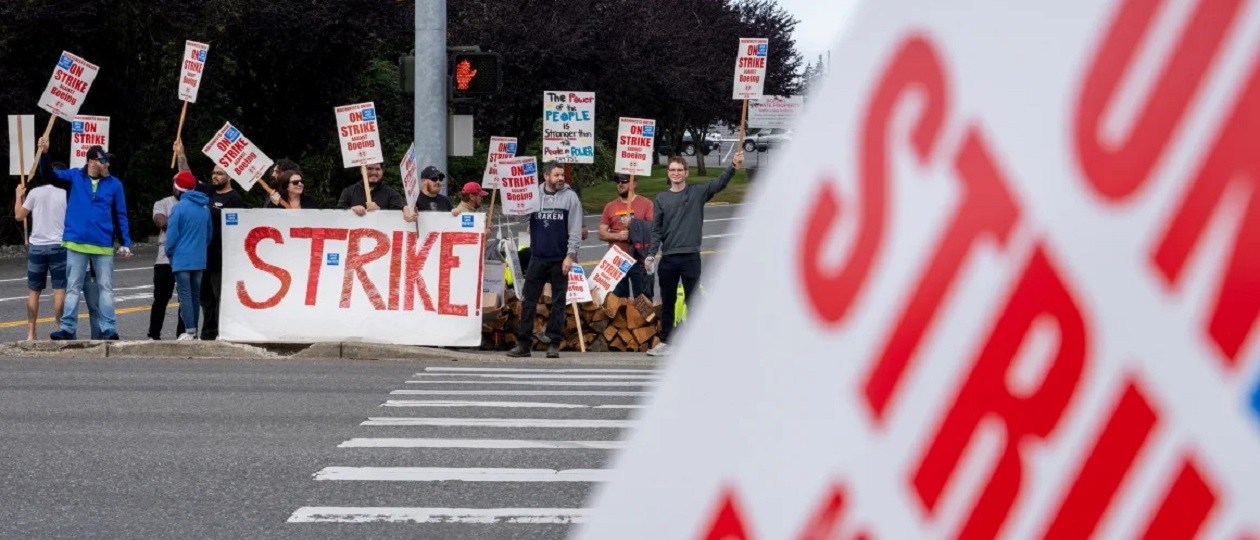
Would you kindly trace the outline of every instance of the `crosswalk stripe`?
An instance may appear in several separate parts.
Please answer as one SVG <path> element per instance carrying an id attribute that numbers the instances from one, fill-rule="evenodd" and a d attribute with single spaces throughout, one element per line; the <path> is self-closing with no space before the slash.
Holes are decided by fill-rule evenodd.
<path id="1" fill-rule="evenodd" d="M 560 508 L 503 508 L 481 509 L 384 507 L 303 507 L 294 512 L 288 519 L 289 523 L 413 523 L 425 524 L 436 523 L 481 524 L 566 524 L 583 523 L 590 512 L 586 509 Z"/>
<path id="2" fill-rule="evenodd" d="M 429 426 L 452 427 L 493 427 L 516 428 L 628 428 L 635 426 L 635 421 L 629 420 L 595 419 L 506 419 L 484 418 L 434 418 L 412 417 L 381 417 L 370 418 L 359 425 L 364 426 Z"/>
<path id="3" fill-rule="evenodd" d="M 406 384 L 452 384 L 475 385 L 515 385 L 538 386 L 581 386 L 604 387 L 647 386 L 656 386 L 656 381 L 637 381 L 615 382 L 600 381 L 596 382 L 542 381 L 496 381 L 492 380 L 482 381 L 415 380 L 407 380 Z"/>
<path id="4" fill-rule="evenodd" d="M 450 448 L 473 449 L 580 449 L 613 450 L 623 448 L 622 441 L 563 441 L 529 440 L 471 439 L 398 438 L 354 438 L 340 444 L 338 448 Z"/>
<path id="5" fill-rule="evenodd" d="M 550 369 L 536 368 L 460 367 L 426 367 L 425 372 L 490 372 L 513 373 L 618 373 L 641 374 L 658 373 L 658 370 L 650 369 L 607 369 L 585 368 L 560 368 Z"/>
<path id="6" fill-rule="evenodd" d="M 446 373 L 416 373 L 415 377 L 457 377 L 499 379 L 538 379 L 553 380 L 586 379 L 629 380 L 641 379 L 654 380 L 659 379 L 659 375 L 621 374 L 563 374 L 559 373 L 551 374 L 521 374 L 517 373 L 505 374 Z"/>
<path id="7" fill-rule="evenodd" d="M 642 405 L 628 405 L 608 404 L 592 405 L 568 403 L 555 403 L 508 401 L 473 401 L 451 400 L 389 400 L 380 406 L 385 407 L 479 407 L 502 408 L 537 408 L 594 409 L 633 409 L 642 408 Z"/>
<path id="8" fill-rule="evenodd" d="M 624 397 L 647 396 L 652 392 L 626 391 L 589 391 L 535 390 L 416 390 L 406 389 L 391 391 L 391 395 L 462 395 L 473 396 L 477 395 L 492 396 L 571 396 L 594 397 Z"/>
<path id="9" fill-rule="evenodd" d="M 379 467 L 326 467 L 314 475 L 315 480 L 326 481 L 399 481 L 432 482 L 460 481 L 471 482 L 602 482 L 606 475 L 603 469 L 576 469 L 564 470 L 542 469 L 479 468 Z"/>

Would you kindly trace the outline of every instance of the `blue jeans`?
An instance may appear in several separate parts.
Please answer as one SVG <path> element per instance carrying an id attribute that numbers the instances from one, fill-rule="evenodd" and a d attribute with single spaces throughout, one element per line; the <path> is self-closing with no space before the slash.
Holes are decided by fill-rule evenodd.
<path id="1" fill-rule="evenodd" d="M 77 335 L 78 310 L 80 299 L 86 296 L 90 312 L 94 297 L 99 316 L 98 324 L 93 324 L 93 337 L 116 331 L 116 324 L 113 287 L 113 278 L 114 260 L 113 255 L 93 255 L 67 250 L 67 287 L 63 314 L 61 318 L 61 329 L 72 335 Z M 95 272 L 95 283 L 89 283 L 88 278 L 89 265 Z M 94 295 L 92 289 L 98 289 Z"/>
<path id="2" fill-rule="evenodd" d="M 179 271 L 175 272 L 176 287 L 179 300 L 179 312 L 187 333 L 197 334 L 200 305 L 201 286 L 203 270 L 194 271 Z"/>

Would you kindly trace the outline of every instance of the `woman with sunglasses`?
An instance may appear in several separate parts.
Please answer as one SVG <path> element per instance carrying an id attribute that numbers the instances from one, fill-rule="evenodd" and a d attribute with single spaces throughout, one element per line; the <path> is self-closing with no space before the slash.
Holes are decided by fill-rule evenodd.
<path id="1" fill-rule="evenodd" d="M 290 170 L 282 173 L 278 178 L 273 186 L 273 191 L 264 208 L 283 208 L 280 203 L 282 199 L 287 203 L 289 209 L 319 209 L 315 199 L 304 193 L 304 181 L 300 170 Z"/>

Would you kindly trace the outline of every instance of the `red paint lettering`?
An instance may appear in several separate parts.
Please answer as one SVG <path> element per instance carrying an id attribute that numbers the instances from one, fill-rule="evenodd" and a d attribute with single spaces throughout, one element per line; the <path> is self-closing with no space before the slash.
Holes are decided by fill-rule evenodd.
<path id="1" fill-rule="evenodd" d="M 1206 237 L 1205 232 L 1214 215 L 1225 210 L 1227 188 L 1235 188 L 1229 201 L 1242 204 L 1243 210 L 1237 234 L 1229 248 L 1224 267 L 1220 270 L 1224 275 L 1215 296 L 1207 332 L 1224 356 L 1226 366 L 1238 368 L 1238 356 L 1260 313 L 1260 253 L 1255 249 L 1260 243 L 1260 154 L 1246 141 L 1253 140 L 1260 123 L 1260 63 L 1253 67 L 1246 85 L 1212 145 L 1194 179 L 1152 254 L 1155 270 L 1170 288 L 1178 284 L 1194 250 Z"/>
<path id="2" fill-rule="evenodd" d="M 1043 439 L 1054 431 L 1076 388 L 1084 368 L 1087 335 L 1079 309 L 1042 248 L 1037 247 L 1015 289 L 935 435 L 929 448 L 920 460 L 913 478 L 913 487 L 930 515 L 936 510 L 941 495 L 982 423 L 1000 421 L 1003 428 L 1003 447 L 981 494 L 974 504 L 958 538 L 992 538 L 998 535 L 1020 492 L 1023 467 L 1022 451 L 1031 450 L 1033 439 Z M 1057 322 L 1058 348 L 1049 362 L 1040 386 L 1028 396 L 1016 395 L 1007 385 L 1008 373 L 1024 342 L 1038 319 Z"/>
<path id="3" fill-rule="evenodd" d="M 390 265 L 389 286 L 389 298 L 388 309 L 392 311 L 398 310 L 399 304 L 399 289 L 401 278 L 401 270 L 403 257 L 404 239 L 404 235 L 403 231 L 395 231 L 392 236 Z"/>
<path id="4" fill-rule="evenodd" d="M 323 263 L 326 240 L 345 241 L 348 235 L 348 229 L 315 228 L 290 228 L 290 237 L 298 239 L 311 239 L 311 253 L 308 266 L 308 277 L 305 301 L 305 305 L 313 307 L 316 303 L 320 276 Z"/>
<path id="5" fill-rule="evenodd" d="M 833 485 L 824 499 L 822 504 L 798 536 L 798 540 L 826 540 L 839 537 L 841 523 L 844 517 L 845 503 L 845 495 L 843 487 L 837 485 Z"/>
<path id="6" fill-rule="evenodd" d="M 1129 382 L 1070 487 L 1043 538 L 1050 539 L 1092 538 L 1096 528 L 1116 496 L 1122 483 L 1132 468 L 1139 452 L 1149 439 L 1158 422 L 1157 414 L 1137 386 Z"/>
<path id="7" fill-rule="evenodd" d="M 863 288 L 876 256 L 880 252 L 886 217 L 889 166 L 888 161 L 888 130 L 896 106 L 919 90 L 924 101 L 912 135 L 912 148 L 921 163 L 928 162 L 942 127 L 948 95 L 941 64 L 930 44 L 921 37 L 912 37 L 902 45 L 881 78 L 864 121 L 864 136 L 860 167 L 862 197 L 858 237 L 846 264 L 840 268 L 822 268 L 824 255 L 822 247 L 828 236 L 839 224 L 841 200 L 831 178 L 824 179 L 818 191 L 818 196 L 806 219 L 797 267 L 801 269 L 806 295 L 820 322 L 831 327 L 840 323 L 852 306 L 857 295 Z"/>
<path id="8" fill-rule="evenodd" d="M 717 511 L 706 532 L 703 537 L 706 540 L 750 540 L 753 536 L 748 533 L 742 517 L 743 512 L 739 508 L 733 489 L 725 488 L 723 492 Z"/>
<path id="9" fill-rule="evenodd" d="M 1134 193 L 1147 179 L 1157 160 L 1164 156 L 1168 140 L 1184 118 L 1190 101 L 1199 90 L 1240 8 L 1241 0 L 1201 0 L 1158 77 L 1124 139 L 1113 144 L 1103 139 L 1100 127 L 1104 122 L 1107 106 L 1117 97 L 1123 76 L 1131 72 L 1137 60 L 1138 45 L 1146 40 L 1160 8 L 1169 3 L 1162 0 L 1126 0 L 1113 22 L 1092 64 L 1081 93 L 1075 117 L 1075 143 L 1081 166 L 1092 187 L 1109 200 L 1118 201 Z"/>
<path id="10" fill-rule="evenodd" d="M 453 269 L 460 267 L 460 257 L 454 255 L 453 251 L 456 245 L 472 245 L 477 247 L 476 253 L 479 257 L 482 252 L 481 245 L 482 235 L 478 233 L 464 232 L 444 232 L 442 236 L 442 243 L 440 255 L 439 296 L 439 314 L 446 315 L 468 316 L 468 305 L 451 305 L 450 300 L 450 274 Z M 480 296 L 480 286 L 478 286 L 478 296 Z M 481 281 L 479 272 L 478 284 Z M 478 297 L 478 307 L 481 301 Z"/>
<path id="11" fill-rule="evenodd" d="M 864 394 L 874 416 L 881 419 L 912 361 L 914 355 L 944 304 L 949 290 L 959 280 L 964 263 L 985 243 L 1004 245 L 1020 215 L 1017 204 L 1006 188 L 1007 182 L 987 150 L 987 145 L 975 129 L 969 131 L 956 158 L 955 166 L 961 180 L 962 200 L 926 268 L 920 276 L 893 330 L 884 346 L 879 361 L 871 368 L 864 385 Z"/>
<path id="12" fill-rule="evenodd" d="M 423 270 L 432 248 L 439 238 L 439 233 L 435 232 L 428 233 L 423 244 L 417 249 L 418 233 L 407 232 L 406 271 L 403 309 L 409 311 L 414 310 L 414 297 L 418 292 L 423 304 L 423 309 L 431 312 L 436 311 L 422 275 Z"/>
<path id="13" fill-rule="evenodd" d="M 378 290 L 363 267 L 368 264 L 386 255 L 390 251 L 389 238 L 385 233 L 372 229 L 359 228 L 350 231 L 347 259 L 344 267 L 343 282 L 339 307 L 345 309 L 350 307 L 353 281 L 356 277 L 362 283 L 363 289 L 375 310 L 385 310 L 386 307 Z M 377 243 L 372 250 L 366 253 L 362 253 L 362 242 L 364 238 L 369 238 Z"/>
<path id="14" fill-rule="evenodd" d="M 1204 479 L 1196 466 L 1188 459 L 1182 462 L 1182 468 L 1164 498 L 1160 506 L 1146 528 L 1142 538 L 1146 540 L 1171 540 L 1196 538 L 1201 527 L 1207 520 L 1216 503 L 1215 492 Z"/>
<path id="15" fill-rule="evenodd" d="M 257 253 L 257 245 L 264 239 L 270 239 L 280 244 L 284 243 L 283 235 L 276 229 L 271 227 L 260 227 L 250 231 L 246 238 L 244 247 L 248 258 L 253 266 L 258 269 L 271 274 L 280 281 L 280 288 L 273 296 L 261 302 L 253 300 L 247 291 L 243 280 L 238 280 L 236 284 L 236 291 L 239 301 L 248 308 L 257 310 L 270 308 L 275 306 L 286 296 L 291 284 L 291 276 L 289 272 L 282 268 L 268 264 L 260 259 Z"/>

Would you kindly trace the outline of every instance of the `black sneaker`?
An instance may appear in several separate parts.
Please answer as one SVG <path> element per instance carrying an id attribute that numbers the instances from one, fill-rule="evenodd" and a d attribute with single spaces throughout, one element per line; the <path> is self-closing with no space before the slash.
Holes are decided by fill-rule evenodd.
<path id="1" fill-rule="evenodd" d="M 58 330 L 50 334 L 50 339 L 56 341 L 71 340 L 75 340 L 75 336 L 64 330 Z"/>
<path id="2" fill-rule="evenodd" d="M 114 341 L 120 340 L 119 334 L 115 331 L 111 330 L 103 334 L 101 337 L 102 340 L 116 340 Z"/>
<path id="3" fill-rule="evenodd" d="M 528 347 L 527 347 L 522 343 L 518 341 L 517 345 L 512 349 L 505 354 L 510 357 L 530 357 L 531 353 Z"/>
<path id="4" fill-rule="evenodd" d="M 559 344 L 553 342 L 548 345 L 546 356 L 548 358 L 559 358 Z"/>

